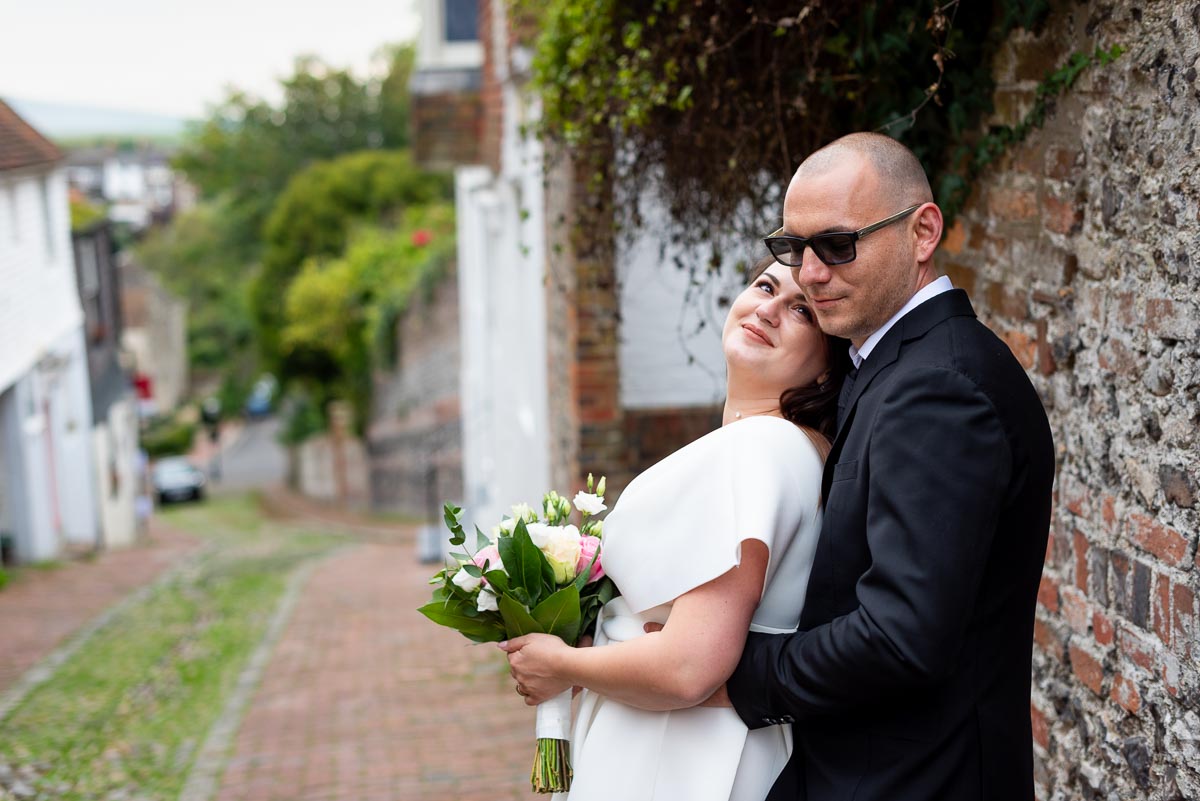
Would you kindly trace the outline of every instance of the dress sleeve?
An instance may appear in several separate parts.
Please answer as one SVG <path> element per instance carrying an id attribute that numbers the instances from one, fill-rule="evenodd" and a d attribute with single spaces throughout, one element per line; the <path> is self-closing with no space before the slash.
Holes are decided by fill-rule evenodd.
<path id="1" fill-rule="evenodd" d="M 689 445 L 646 471 L 630 484 L 605 522 L 605 569 L 618 586 L 634 614 L 668 602 L 720 576 L 740 563 L 741 543 L 748 539 L 761 540 L 770 551 L 768 581 L 798 529 L 818 511 L 821 460 L 809 438 L 792 424 L 777 418 L 755 417 L 733 423 Z"/>

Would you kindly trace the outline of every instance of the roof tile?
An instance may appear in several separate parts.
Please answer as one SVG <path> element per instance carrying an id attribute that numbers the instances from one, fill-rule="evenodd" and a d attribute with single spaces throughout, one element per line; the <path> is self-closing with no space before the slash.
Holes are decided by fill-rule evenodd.
<path id="1" fill-rule="evenodd" d="M 0 171 L 3 171 L 56 162 L 65 156 L 60 149 L 25 121 L 4 101 L 0 99 Z"/>

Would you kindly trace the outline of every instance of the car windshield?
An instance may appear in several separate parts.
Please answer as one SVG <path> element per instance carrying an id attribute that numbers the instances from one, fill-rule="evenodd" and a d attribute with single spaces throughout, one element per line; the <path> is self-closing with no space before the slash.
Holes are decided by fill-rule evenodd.
<path id="1" fill-rule="evenodd" d="M 192 465 L 185 461 L 172 461 L 159 463 L 155 469 L 156 474 L 163 476 L 174 476 L 185 475 L 193 473 L 197 469 Z"/>

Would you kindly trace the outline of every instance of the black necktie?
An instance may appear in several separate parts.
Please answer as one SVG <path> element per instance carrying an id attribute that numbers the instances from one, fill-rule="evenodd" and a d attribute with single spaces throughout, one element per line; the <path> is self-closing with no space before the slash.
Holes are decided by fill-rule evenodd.
<path id="1" fill-rule="evenodd" d="M 844 421 L 846 414 L 846 410 L 859 371 L 859 367 L 851 367 L 846 376 L 839 395 L 837 420 L 839 429 Z"/>

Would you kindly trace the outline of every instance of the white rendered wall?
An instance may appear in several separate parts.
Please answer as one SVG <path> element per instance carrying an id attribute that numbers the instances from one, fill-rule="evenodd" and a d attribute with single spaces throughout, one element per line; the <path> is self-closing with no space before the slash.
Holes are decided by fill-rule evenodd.
<path id="1" fill-rule="evenodd" d="M 0 175 L 0 390 L 10 386 L 31 369 L 55 342 L 82 324 L 70 239 L 66 179 L 64 169 L 49 171 L 16 171 Z"/>
<path id="2" fill-rule="evenodd" d="M 135 506 L 139 477 L 136 473 L 137 458 L 137 414 L 135 400 L 131 396 L 111 405 L 107 420 L 97 425 L 92 431 L 97 497 L 104 546 L 110 548 L 128 547 L 135 541 L 137 531 L 136 510 Z"/>
<path id="3" fill-rule="evenodd" d="M 53 475 L 57 481 L 56 497 L 63 540 L 69 544 L 88 547 L 100 545 L 99 512 L 91 437 L 92 425 L 91 397 L 87 371 L 87 358 L 82 328 L 77 328 L 62 337 L 53 347 L 54 361 L 61 365 L 55 370 L 36 369 L 44 399 L 48 402 L 49 416 L 47 422 L 48 445 L 53 454 Z"/>

